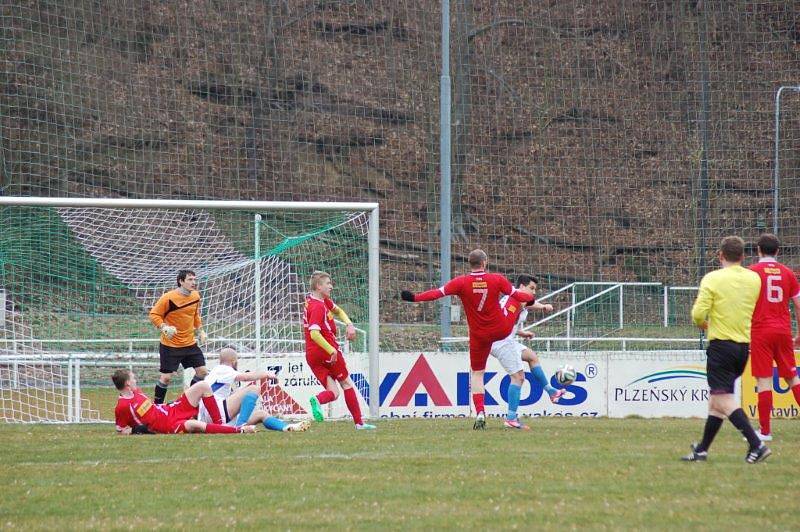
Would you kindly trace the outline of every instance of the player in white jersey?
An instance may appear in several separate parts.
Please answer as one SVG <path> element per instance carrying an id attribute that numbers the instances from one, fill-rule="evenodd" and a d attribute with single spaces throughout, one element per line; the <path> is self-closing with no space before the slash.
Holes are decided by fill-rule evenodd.
<path id="1" fill-rule="evenodd" d="M 550 385 L 541 367 L 537 355 L 529 348 L 517 340 L 517 337 L 526 338 L 533 338 L 533 332 L 521 330 L 528 315 L 528 309 L 552 312 L 552 305 L 538 303 L 534 300 L 530 302 L 519 313 L 512 331 L 509 336 L 492 344 L 490 354 L 496 358 L 507 372 L 511 381 L 508 391 L 508 412 L 504 425 L 509 428 L 528 430 L 527 426 L 519 422 L 517 412 L 520 400 L 521 388 L 525 378 L 525 370 L 529 368 L 533 376 L 548 394 L 552 402 L 556 404 L 564 393 L 563 389 L 557 390 Z M 535 277 L 528 275 L 519 275 L 516 285 L 518 289 L 535 295 L 538 283 Z M 501 308 L 506 309 L 509 302 L 509 296 L 504 296 L 500 301 Z M 520 304 L 514 300 L 511 304 Z"/>
<path id="2" fill-rule="evenodd" d="M 305 431 L 308 427 L 308 423 L 304 421 L 296 423 L 287 423 L 277 418 L 268 415 L 266 411 L 255 407 L 260 394 L 256 382 L 263 379 L 272 379 L 276 377 L 273 372 L 265 371 L 241 372 L 237 371 L 238 357 L 236 351 L 231 348 L 224 348 L 220 353 L 219 364 L 211 370 L 204 380 L 209 384 L 218 404 L 219 410 L 226 424 L 235 426 L 263 424 L 266 429 L 286 432 Z M 205 408 L 201 407 L 198 414 L 198 420 L 205 421 L 210 417 Z M 240 383 L 251 383 L 244 386 L 238 387 Z"/>

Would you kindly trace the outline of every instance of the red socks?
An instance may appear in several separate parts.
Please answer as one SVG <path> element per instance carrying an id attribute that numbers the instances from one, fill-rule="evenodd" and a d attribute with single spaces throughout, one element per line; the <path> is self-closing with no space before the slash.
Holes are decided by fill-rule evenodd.
<path id="1" fill-rule="evenodd" d="M 766 435 L 771 433 L 771 416 L 773 404 L 773 392 L 769 390 L 758 392 L 758 416 L 761 429 L 761 433 Z M 799 391 L 794 393 L 796 398 L 800 391 Z M 799 385 L 794 388 L 800 388 L 800 385 Z"/>
<path id="2" fill-rule="evenodd" d="M 800 384 L 798 384 L 791 388 L 791 390 L 798 405 L 799 407 L 800 405 Z"/>
<path id="3" fill-rule="evenodd" d="M 222 425 L 224 421 L 218 407 L 217 401 L 213 395 L 208 396 L 203 396 L 202 401 L 213 422 L 213 423 Z"/>
<path id="4" fill-rule="evenodd" d="M 346 405 L 351 414 L 356 425 L 361 425 L 363 422 L 359 403 L 355 388 L 349 388 L 343 390 L 344 397 Z"/>
<path id="5" fill-rule="evenodd" d="M 484 393 L 472 393 L 473 402 L 475 407 L 476 415 L 481 413 L 485 411 L 484 400 Z"/>
<path id="6" fill-rule="evenodd" d="M 237 433 L 241 431 L 239 427 L 229 426 L 229 425 L 210 423 L 206 423 L 206 434 L 222 434 Z"/>
<path id="7" fill-rule="evenodd" d="M 321 405 L 326 404 L 332 402 L 335 398 L 333 391 L 325 390 L 316 395 L 317 400 Z"/>

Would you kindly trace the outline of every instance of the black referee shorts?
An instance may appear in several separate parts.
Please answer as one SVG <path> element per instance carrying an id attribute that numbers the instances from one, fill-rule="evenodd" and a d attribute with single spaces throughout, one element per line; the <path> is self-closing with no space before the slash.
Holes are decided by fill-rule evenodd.
<path id="1" fill-rule="evenodd" d="M 204 354 L 196 343 L 186 347 L 172 347 L 160 344 L 159 348 L 160 360 L 160 373 L 172 373 L 176 371 L 181 364 L 185 368 L 195 368 L 205 366 L 205 361 Z"/>
<path id="2" fill-rule="evenodd" d="M 710 340 L 707 350 L 707 380 L 711 394 L 734 394 L 734 382 L 743 374 L 749 355 L 749 344 L 723 340 Z"/>

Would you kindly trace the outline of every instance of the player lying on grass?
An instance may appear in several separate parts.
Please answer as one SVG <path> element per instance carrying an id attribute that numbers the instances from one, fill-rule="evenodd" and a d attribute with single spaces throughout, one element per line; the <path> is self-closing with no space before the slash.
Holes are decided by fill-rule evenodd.
<path id="1" fill-rule="evenodd" d="M 552 305 L 538 303 L 534 300 L 522 305 L 514 296 L 504 296 L 500 301 L 500 306 L 508 316 L 516 316 L 511 332 L 507 337 L 492 344 L 490 354 L 497 359 L 509 375 L 511 382 L 508 389 L 508 410 L 506 419 L 504 423 L 505 427 L 526 430 L 530 428 L 518 421 L 517 410 L 519 405 L 522 385 L 525 379 L 525 370 L 529 368 L 533 376 L 547 393 L 553 403 L 557 403 L 564 393 L 563 389 L 558 390 L 551 386 L 541 367 L 538 357 L 532 350 L 517 340 L 517 336 L 524 338 L 530 338 L 534 336 L 533 332 L 521 330 L 528 316 L 528 309 L 552 312 Z M 535 297 L 538 281 L 535 277 L 528 275 L 520 275 L 516 282 L 518 293 L 526 293 Z"/>
<path id="2" fill-rule="evenodd" d="M 509 337 L 517 317 L 510 318 L 499 305 L 500 294 L 512 295 L 521 303 L 528 303 L 534 299 L 533 295 L 516 290 L 503 275 L 485 272 L 488 262 L 486 252 L 476 248 L 469 255 L 470 273 L 456 277 L 441 287 L 416 294 L 403 290 L 400 297 L 405 301 L 414 302 L 432 301 L 447 296 L 458 295 L 464 307 L 468 325 L 469 347 L 471 374 L 471 390 L 476 413 L 476 418 L 473 429 L 485 429 L 484 382 L 485 368 L 493 342 Z"/>
<path id="3" fill-rule="evenodd" d="M 312 371 L 325 390 L 310 399 L 312 414 L 316 421 L 324 420 L 321 405 L 337 400 L 341 386 L 347 407 L 358 430 L 371 430 L 377 428 L 373 425 L 364 423 L 353 381 L 350 377 L 344 357 L 340 350 L 336 337 L 337 329 L 333 316 L 335 315 L 347 325 L 346 336 L 349 341 L 355 339 L 355 329 L 345 311 L 336 305 L 330 297 L 333 287 L 331 276 L 327 273 L 320 271 L 314 271 L 310 280 L 311 293 L 306 296 L 304 319 L 303 323 L 305 335 L 306 359 Z"/>
<path id="4" fill-rule="evenodd" d="M 258 381 L 266 379 L 275 379 L 275 373 L 268 371 L 238 372 L 238 356 L 235 350 L 231 348 L 224 348 L 220 352 L 218 365 L 211 370 L 204 380 L 210 387 L 217 402 L 218 409 L 226 425 L 238 427 L 245 425 L 254 425 L 261 423 L 269 430 L 288 432 L 301 432 L 307 430 L 308 422 L 287 423 L 280 419 L 268 415 L 265 410 L 256 408 L 259 395 Z M 211 413 L 205 408 L 205 404 L 199 404 L 198 420 L 209 423 L 213 421 Z M 239 383 L 250 383 L 235 390 Z"/>
<path id="5" fill-rule="evenodd" d="M 154 404 L 137 386 L 135 375 L 128 369 L 119 369 L 113 373 L 112 380 L 120 395 L 115 409 L 116 429 L 121 434 L 149 432 L 168 434 L 184 432 L 197 433 L 255 433 L 255 427 L 251 425 L 236 427 L 223 424 L 216 400 L 213 395 L 209 384 L 204 381 L 196 383 L 189 388 L 174 402 L 167 404 Z M 210 414 L 213 422 L 209 423 L 195 419 L 201 401 Z"/>

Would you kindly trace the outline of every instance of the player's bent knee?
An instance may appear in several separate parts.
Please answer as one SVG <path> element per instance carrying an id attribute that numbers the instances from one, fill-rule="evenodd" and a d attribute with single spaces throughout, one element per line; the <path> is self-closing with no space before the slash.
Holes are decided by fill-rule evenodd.
<path id="1" fill-rule="evenodd" d="M 203 366 L 195 368 L 195 375 L 199 378 L 204 378 L 208 375 L 209 371 L 208 370 L 205 366 Z"/>
<path id="2" fill-rule="evenodd" d="M 169 374 L 163 373 L 159 376 L 159 380 L 162 384 L 167 385 L 169 385 L 171 381 L 172 377 L 172 374 Z"/>
<path id="3" fill-rule="evenodd" d="M 521 386 L 525 379 L 524 375 L 524 371 L 519 371 L 519 372 L 512 374 L 509 376 L 512 383 L 516 385 Z"/>

